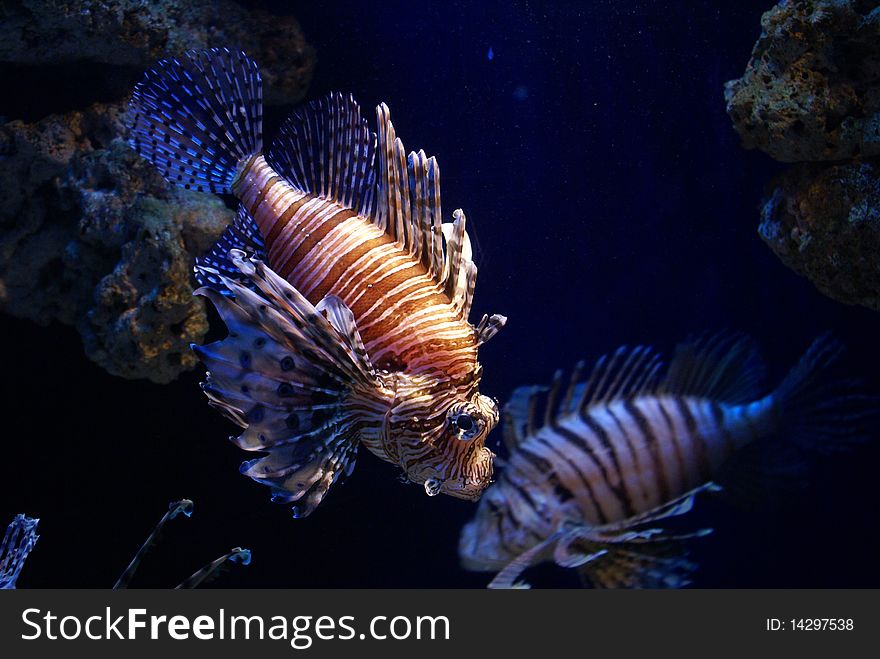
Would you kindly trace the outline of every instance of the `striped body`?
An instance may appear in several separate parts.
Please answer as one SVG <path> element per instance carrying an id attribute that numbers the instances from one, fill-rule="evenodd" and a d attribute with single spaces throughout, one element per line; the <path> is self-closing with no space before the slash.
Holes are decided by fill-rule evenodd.
<path id="1" fill-rule="evenodd" d="M 475 524 L 481 525 L 474 537 L 480 537 L 494 560 L 508 560 L 550 537 L 563 519 L 590 527 L 617 523 L 660 506 L 709 481 L 718 468 L 736 449 L 774 431 L 774 407 L 772 395 L 748 405 L 727 405 L 702 398 L 656 395 L 645 395 L 589 407 L 540 428 L 516 449 L 496 484 L 485 493 Z"/>
<path id="2" fill-rule="evenodd" d="M 235 219 L 209 252 L 197 258 L 195 272 L 202 293 L 212 301 L 230 331 L 224 340 L 194 349 L 209 369 L 203 388 L 211 403 L 245 431 L 233 441 L 246 450 L 266 454 L 243 464 L 241 472 L 273 489 L 273 500 L 294 503 L 294 516 L 310 515 L 339 476 L 351 473 L 360 443 L 383 459 L 402 466 L 409 481 L 424 484 L 427 494 L 443 493 L 475 501 L 491 480 L 493 455 L 484 441 L 499 419 L 497 404 L 479 392 L 480 369 L 476 350 L 498 332 L 507 319 L 500 315 L 484 316 L 475 327 L 468 322 L 477 272 L 462 210 L 454 211 L 451 222 L 442 222 L 439 164 L 422 151 L 407 153 L 383 104 L 376 108 L 377 131 L 372 131 L 354 98 L 334 93 L 291 115 L 265 150 L 262 131 L 261 81 L 257 65 L 243 53 L 220 48 L 160 61 L 134 89 L 131 108 L 131 145 L 173 183 L 192 190 L 236 195 L 241 202 Z"/>
<path id="3" fill-rule="evenodd" d="M 412 374 L 432 374 L 468 386 L 473 383 L 477 362 L 477 344 L 474 329 L 465 319 L 461 318 L 422 264 L 374 223 L 338 203 L 299 191 L 275 172 L 262 156 L 255 156 L 247 162 L 233 189 L 256 222 L 266 243 L 270 267 L 294 286 L 313 304 L 328 294 L 338 296 L 352 311 L 366 348 L 375 366 L 388 371 L 405 371 Z"/>

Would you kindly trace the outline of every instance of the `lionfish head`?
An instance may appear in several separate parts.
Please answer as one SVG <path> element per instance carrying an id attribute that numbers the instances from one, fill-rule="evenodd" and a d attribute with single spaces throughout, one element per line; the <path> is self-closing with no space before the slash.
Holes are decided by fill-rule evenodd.
<path id="1" fill-rule="evenodd" d="M 467 395 L 458 394 L 429 397 L 422 410 L 412 409 L 397 431 L 397 461 L 404 470 L 409 481 L 423 485 L 427 494 L 433 496 L 441 493 L 465 500 L 477 501 L 492 480 L 494 453 L 485 446 L 486 438 L 499 421 L 498 406 L 494 400 L 479 393 L 474 387 Z"/>

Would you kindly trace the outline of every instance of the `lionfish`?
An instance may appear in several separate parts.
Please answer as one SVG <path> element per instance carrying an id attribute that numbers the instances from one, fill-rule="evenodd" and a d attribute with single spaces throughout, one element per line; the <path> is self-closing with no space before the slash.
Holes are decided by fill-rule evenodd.
<path id="1" fill-rule="evenodd" d="M 203 388 L 210 401 L 245 431 L 232 440 L 243 449 L 268 454 L 242 464 L 242 473 L 271 487 L 274 501 L 295 502 L 294 517 L 310 514 L 339 476 L 351 474 L 359 443 L 382 459 L 400 466 L 409 480 L 423 485 L 430 496 L 441 493 L 476 501 L 492 478 L 494 456 L 484 441 L 500 418 L 495 401 L 479 393 L 481 371 L 476 351 L 506 323 L 503 315 L 484 316 L 475 327 L 468 320 L 477 272 L 462 210 L 455 210 L 452 223 L 441 223 L 439 165 L 422 151 L 406 154 L 383 103 L 377 108 L 378 136 L 371 131 L 353 98 L 334 93 L 289 117 L 265 154 L 262 149 L 261 79 L 256 64 L 240 52 L 215 49 L 160 61 L 135 88 L 130 109 L 131 145 L 172 183 L 193 190 L 235 195 L 241 203 L 235 220 L 210 253 L 197 260 L 198 293 L 212 301 L 229 329 L 227 339 L 194 349 L 209 369 Z"/>
<path id="2" fill-rule="evenodd" d="M 732 454 L 748 444 L 774 435 L 806 450 L 829 451 L 862 438 L 856 423 L 869 414 L 871 398 L 853 393 L 851 383 L 823 379 L 843 348 L 829 337 L 818 338 L 774 392 L 759 396 L 763 368 L 751 343 L 743 337 L 733 335 L 697 339 L 680 345 L 663 379 L 661 359 L 649 348 L 622 349 L 598 360 L 588 380 L 582 381 L 583 364 L 578 365 L 565 388 L 561 371 L 557 372 L 550 387 L 517 388 L 504 411 L 504 440 L 511 455 L 497 481 L 483 496 L 474 519 L 463 528 L 458 550 L 465 569 L 499 572 L 489 587 L 516 587 L 519 575 L 529 567 L 549 560 L 565 568 L 577 568 L 583 580 L 596 587 L 680 587 L 687 584 L 696 565 L 687 558 L 687 539 L 711 532 L 711 528 L 682 533 L 656 525 L 691 510 L 697 492 L 720 489 L 711 481 Z"/>

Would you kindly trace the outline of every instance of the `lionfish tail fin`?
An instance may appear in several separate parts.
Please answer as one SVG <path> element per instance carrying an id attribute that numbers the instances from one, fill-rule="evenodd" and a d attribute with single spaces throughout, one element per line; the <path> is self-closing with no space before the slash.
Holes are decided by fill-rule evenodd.
<path id="1" fill-rule="evenodd" d="M 28 556 L 34 547 L 39 537 L 36 532 L 39 519 L 34 519 L 18 513 L 7 528 L 0 546 L 0 589 L 14 589 L 19 575 Z"/>
<path id="2" fill-rule="evenodd" d="M 771 396 L 779 415 L 781 436 L 804 450 L 821 454 L 836 452 L 871 438 L 880 418 L 878 405 L 880 398 L 865 393 L 862 384 L 856 380 L 835 377 L 834 369 L 845 347 L 828 333 L 817 338 L 784 380 Z"/>
<path id="3" fill-rule="evenodd" d="M 208 287 L 196 291 L 211 300 L 229 329 L 226 339 L 206 346 L 192 346 L 209 371 L 203 389 L 212 404 L 245 430 L 231 440 L 244 450 L 266 452 L 265 456 L 242 463 L 241 473 L 272 488 L 275 502 L 295 502 L 294 517 L 304 517 L 314 510 L 340 475 L 349 475 L 354 467 L 360 424 L 366 411 L 359 393 L 379 385 L 350 310 L 337 298 L 329 295 L 316 307 L 259 260 L 247 258 L 243 252 L 233 250 L 229 256 L 250 285 L 220 276 L 231 297 Z"/>
<path id="4" fill-rule="evenodd" d="M 144 77 L 134 90 L 128 115 L 131 146 L 158 169 L 170 183 L 189 189 L 219 193 L 229 193 L 242 161 L 260 152 L 262 145 L 262 84 L 257 65 L 243 53 L 222 48 L 188 52 L 184 57 L 161 60 Z"/>

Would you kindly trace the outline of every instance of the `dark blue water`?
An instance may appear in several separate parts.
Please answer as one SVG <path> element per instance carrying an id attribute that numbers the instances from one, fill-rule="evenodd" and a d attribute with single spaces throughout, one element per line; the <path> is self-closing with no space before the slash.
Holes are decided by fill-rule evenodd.
<path id="1" fill-rule="evenodd" d="M 483 392 L 505 401 L 515 386 L 548 382 L 553 371 L 628 343 L 649 343 L 666 350 L 692 331 L 732 328 L 752 334 L 763 348 L 773 380 L 780 378 L 816 334 L 831 328 L 850 347 L 850 370 L 880 386 L 874 374 L 880 361 L 880 315 L 829 300 L 778 262 L 755 233 L 763 186 L 780 167 L 762 154 L 742 150 L 724 111 L 722 84 L 742 74 L 769 0 L 730 2 L 616 2 L 478 2 L 292 3 L 319 60 L 309 99 L 331 90 L 351 91 L 367 109 L 385 100 L 406 147 L 437 155 L 442 168 L 444 212 L 464 208 L 477 248 L 479 273 L 474 313 L 505 313 L 510 323 L 482 352 Z M 225 439 L 235 429 L 205 404 L 195 371 L 169 387 L 113 379 L 86 360 L 74 332 L 61 327 L 40 328 L 4 317 L 0 354 L 4 376 L 3 462 L 0 471 L 0 522 L 22 511 L 41 518 L 42 537 L 18 583 L 27 586 L 109 587 L 172 499 L 189 496 L 197 503 L 193 519 L 175 520 L 135 581 L 135 586 L 173 586 L 199 566 L 237 544 L 253 549 L 253 565 L 226 574 L 217 585 L 273 587 L 325 586 L 482 587 L 490 578 L 457 567 L 457 533 L 475 506 L 445 497 L 427 498 L 420 487 L 401 485 L 395 469 L 363 451 L 352 479 L 335 487 L 313 516 L 293 521 L 286 507 L 269 504 L 267 490 L 237 474 L 243 454 Z M 700 504 L 693 523 L 717 528 L 714 535 L 695 544 L 699 586 L 880 586 L 874 559 L 880 550 L 876 519 L 880 449 L 874 444 L 814 465 L 799 496 L 747 511 L 711 499 Z M 568 585 L 574 580 L 557 570 L 541 568 L 531 580 L 536 585 Z M 284 118 L 278 111 L 269 111 L 267 133 Z M 257 4 L 280 12 L 285 4 L 261 2 Z"/>

